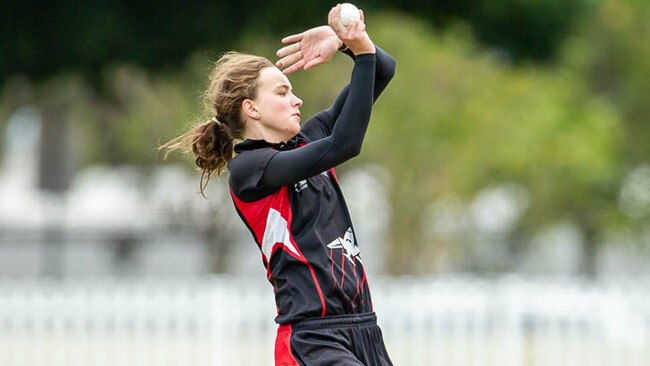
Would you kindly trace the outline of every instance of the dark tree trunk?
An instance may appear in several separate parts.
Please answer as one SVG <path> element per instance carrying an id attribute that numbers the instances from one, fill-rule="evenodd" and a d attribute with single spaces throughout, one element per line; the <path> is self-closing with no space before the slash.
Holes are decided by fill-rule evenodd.
<path id="1" fill-rule="evenodd" d="M 582 256 L 579 268 L 579 273 L 590 278 L 595 278 L 598 274 L 598 255 L 601 247 L 599 237 L 599 232 L 596 224 L 590 217 L 582 215 L 578 223 L 583 236 L 582 249 Z"/>

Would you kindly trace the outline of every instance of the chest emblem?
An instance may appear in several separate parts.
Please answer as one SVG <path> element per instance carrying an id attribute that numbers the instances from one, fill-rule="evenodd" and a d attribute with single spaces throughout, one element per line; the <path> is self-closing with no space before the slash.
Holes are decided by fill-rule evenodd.
<path id="1" fill-rule="evenodd" d="M 293 184 L 294 191 L 296 192 L 300 192 L 308 187 L 307 182 L 306 180 L 302 180 L 298 182 Z"/>
<path id="2" fill-rule="evenodd" d="M 357 245 L 351 227 L 344 233 L 343 238 L 339 237 L 337 238 L 327 245 L 328 248 L 333 249 L 343 249 L 343 254 L 352 264 L 356 266 L 356 264 L 354 260 L 355 258 L 361 261 L 359 256 L 360 252 L 358 245 Z"/>

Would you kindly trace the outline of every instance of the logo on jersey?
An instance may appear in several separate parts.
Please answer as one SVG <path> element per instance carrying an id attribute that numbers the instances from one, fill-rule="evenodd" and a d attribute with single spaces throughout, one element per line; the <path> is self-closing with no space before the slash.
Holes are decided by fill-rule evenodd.
<path id="1" fill-rule="evenodd" d="M 350 227 L 344 234 L 343 238 L 339 237 L 337 238 L 327 245 L 328 248 L 333 249 L 343 249 L 343 254 L 352 264 L 356 266 L 354 259 L 357 258 L 360 262 L 361 260 L 359 256 L 360 252 L 359 248 L 355 241 L 354 235 Z"/>
<path id="2" fill-rule="evenodd" d="M 300 192 L 308 187 L 307 182 L 306 180 L 302 180 L 298 182 L 293 184 L 293 185 L 295 192 Z"/>

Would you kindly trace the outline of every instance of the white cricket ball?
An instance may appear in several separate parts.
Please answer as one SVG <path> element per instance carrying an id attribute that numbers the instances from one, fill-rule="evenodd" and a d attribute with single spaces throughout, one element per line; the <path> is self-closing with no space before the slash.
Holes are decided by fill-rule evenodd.
<path id="1" fill-rule="evenodd" d="M 360 12 L 358 8 L 354 5 L 350 3 L 341 3 L 340 13 L 341 23 L 347 27 L 353 20 L 360 21 Z"/>

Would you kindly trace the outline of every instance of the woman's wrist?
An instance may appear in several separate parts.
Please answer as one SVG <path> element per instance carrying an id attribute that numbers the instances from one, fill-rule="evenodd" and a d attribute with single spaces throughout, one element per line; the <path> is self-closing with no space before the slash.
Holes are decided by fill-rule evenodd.
<path id="1" fill-rule="evenodd" d="M 354 55 L 369 53 L 376 53 L 376 51 L 374 43 L 366 33 L 364 36 L 357 38 L 348 40 L 345 44 L 347 45 Z"/>
<path id="2" fill-rule="evenodd" d="M 374 54 L 376 53 L 376 49 L 374 43 L 370 42 L 372 43 L 368 44 L 358 45 L 354 47 L 350 47 L 350 51 L 355 55 L 368 54 Z"/>

